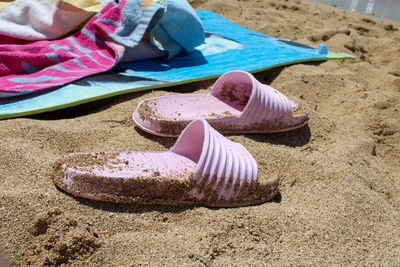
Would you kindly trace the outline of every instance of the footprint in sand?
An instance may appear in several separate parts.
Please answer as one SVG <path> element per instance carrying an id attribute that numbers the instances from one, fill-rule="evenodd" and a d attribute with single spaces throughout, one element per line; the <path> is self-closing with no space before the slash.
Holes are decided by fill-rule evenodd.
<path id="1" fill-rule="evenodd" d="M 55 209 L 50 211 L 37 214 L 32 221 L 32 225 L 29 230 L 30 234 L 34 237 L 30 249 L 25 253 L 29 254 L 27 264 L 34 265 L 55 265 L 66 264 L 72 260 L 85 258 L 101 246 L 99 241 L 99 237 L 97 233 L 90 224 L 83 221 L 70 214 L 66 214 L 59 209 Z"/>

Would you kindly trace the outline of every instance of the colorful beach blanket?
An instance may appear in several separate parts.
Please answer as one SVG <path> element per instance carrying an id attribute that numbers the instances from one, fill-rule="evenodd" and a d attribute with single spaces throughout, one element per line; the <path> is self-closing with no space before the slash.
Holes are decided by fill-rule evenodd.
<path id="1" fill-rule="evenodd" d="M 78 32 L 64 39 L 48 41 L 46 40 L 27 43 L 17 43 L 13 40 L 0 35 L 0 97 L 10 97 L 35 92 L 49 88 L 66 84 L 88 76 L 109 70 L 120 61 L 129 61 L 166 55 L 170 59 L 182 50 L 189 51 L 204 41 L 204 31 L 200 20 L 189 4 L 184 0 L 164 0 L 159 3 L 148 0 L 128 1 L 123 0 L 110 2 Z M 180 26 L 177 31 L 177 22 Z"/>
<path id="2" fill-rule="evenodd" d="M 117 64 L 113 69 L 104 73 L 81 79 L 65 86 L 45 90 L 35 93 L 0 100 L 0 119 L 17 117 L 70 107 L 93 101 L 127 93 L 164 87 L 213 78 L 231 70 L 239 70 L 254 72 L 280 66 L 302 62 L 354 58 L 350 55 L 331 52 L 327 50 L 325 45 L 321 44 L 317 48 L 283 39 L 262 34 L 235 24 L 210 11 L 198 9 L 197 14 L 200 18 L 205 28 L 205 42 L 188 53 L 181 53 L 170 60 L 157 58 Z"/>

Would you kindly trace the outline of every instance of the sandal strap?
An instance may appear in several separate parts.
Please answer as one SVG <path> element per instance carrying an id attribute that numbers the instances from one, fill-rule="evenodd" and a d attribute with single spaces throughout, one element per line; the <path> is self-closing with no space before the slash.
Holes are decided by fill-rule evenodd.
<path id="1" fill-rule="evenodd" d="M 242 113 L 241 118 L 249 123 L 256 123 L 264 121 L 273 121 L 278 120 L 282 121 L 290 119 L 291 115 L 291 111 L 295 104 L 279 91 L 267 85 L 261 83 L 255 79 L 253 75 L 248 74 L 250 79 L 252 80 L 253 88 L 251 95 L 247 104 Z"/>
<path id="2" fill-rule="evenodd" d="M 204 127 L 204 138 L 201 156 L 200 157 L 193 177 L 197 185 L 191 192 L 191 196 L 201 200 L 214 196 L 219 199 L 230 200 L 235 200 L 239 198 L 239 194 L 243 189 L 251 187 L 257 182 L 258 172 L 258 167 L 256 162 L 252 155 L 240 144 L 230 141 L 215 130 L 204 120 L 202 120 Z"/>

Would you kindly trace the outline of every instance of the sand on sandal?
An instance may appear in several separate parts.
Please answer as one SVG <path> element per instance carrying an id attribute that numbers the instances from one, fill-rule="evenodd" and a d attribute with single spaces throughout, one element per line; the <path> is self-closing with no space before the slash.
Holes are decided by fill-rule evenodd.
<path id="1" fill-rule="evenodd" d="M 169 138 L 153 137 L 137 129 L 131 119 L 131 114 L 141 100 L 151 97 L 180 93 L 206 93 L 215 80 L 207 81 L 147 92 L 137 92 L 42 115 L 0 121 L 0 246 L 11 266 L 42 265 L 126 266 L 147 265 L 187 266 L 308 265 L 400 265 L 400 23 L 376 18 L 308 1 L 262 0 L 191 0 L 194 8 L 211 10 L 234 22 L 259 32 L 292 40 L 316 47 L 317 43 L 324 42 L 331 51 L 353 54 L 356 59 L 294 65 L 261 72 L 255 75 L 261 82 L 269 84 L 302 105 L 311 114 L 308 126 L 291 132 L 276 134 L 234 135 L 227 137 L 244 145 L 259 163 L 260 180 L 280 177 L 280 196 L 271 202 L 256 206 L 231 209 L 148 207 L 101 203 L 75 198 L 57 189 L 50 178 L 54 171 L 53 165 L 69 152 L 140 150 L 167 150 L 176 140 Z"/>

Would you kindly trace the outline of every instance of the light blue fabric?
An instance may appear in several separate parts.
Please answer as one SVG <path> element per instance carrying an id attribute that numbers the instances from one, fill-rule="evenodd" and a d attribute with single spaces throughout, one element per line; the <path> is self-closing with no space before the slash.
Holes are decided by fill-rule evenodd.
<path id="1" fill-rule="evenodd" d="M 328 49 L 326 45 L 327 44 L 321 43 L 319 45 L 318 43 L 319 54 L 326 54 L 328 53 Z"/>
<path id="2" fill-rule="evenodd" d="M 152 32 L 159 40 L 153 37 L 153 42 L 159 49 L 168 51 L 169 55 L 169 58 L 179 53 L 177 45 L 178 45 L 186 51 L 191 51 L 195 47 L 204 43 L 204 30 L 202 22 L 188 2 L 185 0 L 164 0 L 160 3 L 166 8 L 166 10 L 159 23 L 155 27 Z M 174 50 L 171 49 L 172 46 Z"/>
<path id="3" fill-rule="evenodd" d="M 154 3 L 141 10 L 143 0 L 132 0 L 127 2 L 122 11 L 122 25 L 115 33 L 110 35 L 113 40 L 125 47 L 125 51 L 121 61 L 131 61 L 149 58 L 158 57 L 166 54 L 169 59 L 176 55 L 181 51 L 191 51 L 195 47 L 204 43 L 204 29 L 201 21 L 191 6 L 184 0 L 164 0 L 159 3 Z"/>
<path id="4" fill-rule="evenodd" d="M 159 4 L 153 4 L 149 6 L 142 10 L 141 8 L 142 0 L 132 0 L 127 2 L 123 9 L 121 13 L 122 19 L 122 25 L 111 36 L 115 41 L 129 48 L 133 48 L 139 44 L 148 28 L 155 25 L 160 19 L 162 15 L 163 11 Z"/>

